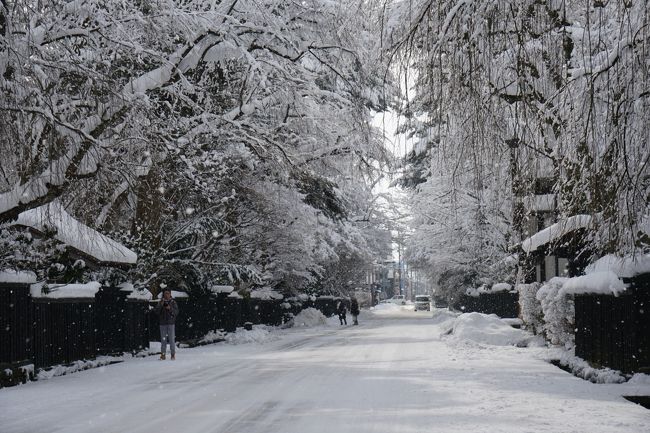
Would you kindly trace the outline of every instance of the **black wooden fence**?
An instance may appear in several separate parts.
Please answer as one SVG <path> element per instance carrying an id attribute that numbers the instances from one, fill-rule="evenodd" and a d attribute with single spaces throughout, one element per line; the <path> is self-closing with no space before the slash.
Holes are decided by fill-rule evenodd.
<path id="1" fill-rule="evenodd" d="M 33 316 L 29 285 L 27 284 L 10 284 L 0 283 L 0 364 L 24 361 L 31 359 L 32 345 L 32 328 Z"/>
<path id="2" fill-rule="evenodd" d="M 154 311 L 155 301 L 129 299 L 129 292 L 112 287 L 102 287 L 93 298 L 56 299 L 44 297 L 31 298 L 28 284 L 0 284 L 0 364 L 11 367 L 32 363 L 37 369 L 59 364 L 68 364 L 78 360 L 92 359 L 99 354 L 120 354 L 126 352 L 136 352 L 148 347 L 149 341 L 159 341 L 158 318 Z M 178 299 L 180 311 L 176 326 L 178 342 L 197 339 L 214 330 L 232 332 L 246 323 L 280 325 L 306 307 L 315 307 L 328 316 L 334 315 L 339 298 L 324 297 L 305 301 L 288 302 L 284 300 L 267 300 L 231 297 L 226 294 L 209 295 Z"/>
<path id="3" fill-rule="evenodd" d="M 617 297 L 609 295 L 575 295 L 575 314 L 576 332 L 575 337 L 576 355 L 597 366 L 604 366 L 627 373 L 640 372 L 650 373 L 650 278 L 646 275 L 631 281 L 632 287 Z"/>
<path id="4" fill-rule="evenodd" d="M 503 291 L 492 293 L 482 293 L 478 296 L 471 296 L 463 294 L 452 300 L 451 304 L 453 309 L 464 312 L 476 312 L 486 314 L 495 314 L 500 317 L 505 318 L 516 318 L 519 314 L 518 292 L 513 292 Z"/>
<path id="5" fill-rule="evenodd" d="M 66 364 L 77 360 L 95 358 L 95 340 L 94 299 L 59 299 L 35 298 L 33 302 L 33 317 L 34 321 L 33 334 L 33 345 L 32 358 L 36 367 L 44 367 L 59 364 Z"/>
<path id="6" fill-rule="evenodd" d="M 147 316 L 149 309 L 149 303 L 143 300 L 131 299 L 128 296 L 130 292 L 113 287 L 102 287 L 95 297 L 95 319 L 96 351 L 100 354 L 116 354 L 127 352 L 140 351 L 148 346 L 148 324 Z"/>

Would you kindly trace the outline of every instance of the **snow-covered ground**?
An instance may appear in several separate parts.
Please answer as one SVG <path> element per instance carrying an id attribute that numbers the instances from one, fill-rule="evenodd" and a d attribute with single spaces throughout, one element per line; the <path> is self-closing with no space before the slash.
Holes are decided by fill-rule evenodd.
<path id="1" fill-rule="evenodd" d="M 494 345 L 520 341 L 518 332 L 510 333 L 489 319 L 440 313 L 415 312 L 410 309 L 389 307 L 361 314 L 360 325 L 339 327 L 332 318 L 321 326 L 258 332 L 258 338 L 244 339 L 177 351 L 178 361 L 158 361 L 155 357 L 131 358 L 122 363 L 0 390 L 0 432 L 5 433 L 153 432 L 214 433 L 413 432 L 461 432 L 638 433 L 650 431 L 650 411 L 623 399 L 621 395 L 650 395 L 650 381 L 639 380 L 622 384 L 595 384 L 577 378 L 543 361 L 549 354 L 547 348 Z M 488 329 L 480 334 L 470 330 L 477 322 Z"/>

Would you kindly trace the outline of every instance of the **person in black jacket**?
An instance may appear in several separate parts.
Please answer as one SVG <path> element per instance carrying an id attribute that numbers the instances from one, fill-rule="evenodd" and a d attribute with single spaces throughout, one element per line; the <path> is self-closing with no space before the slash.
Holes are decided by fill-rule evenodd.
<path id="1" fill-rule="evenodd" d="M 155 308 L 159 316 L 159 320 L 161 339 L 161 351 L 160 360 L 166 360 L 166 345 L 169 341 L 171 356 L 171 360 L 175 360 L 175 323 L 179 310 L 178 305 L 171 295 L 171 290 L 165 288 L 162 298 Z"/>
<path id="2" fill-rule="evenodd" d="M 347 326 L 346 315 L 346 307 L 344 302 L 340 301 L 337 307 L 337 311 L 341 325 L 346 324 Z"/>
<path id="3" fill-rule="evenodd" d="M 351 306 L 350 311 L 353 317 L 353 325 L 358 325 L 358 317 L 360 313 L 359 305 L 357 300 L 355 297 L 351 297 Z"/>

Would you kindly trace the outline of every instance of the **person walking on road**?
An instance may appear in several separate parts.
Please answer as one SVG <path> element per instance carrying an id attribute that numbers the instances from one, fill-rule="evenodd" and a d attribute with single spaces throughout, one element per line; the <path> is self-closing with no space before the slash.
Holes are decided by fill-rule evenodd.
<path id="1" fill-rule="evenodd" d="M 171 355 L 171 360 L 175 360 L 175 323 L 179 310 L 178 305 L 172 297 L 171 290 L 167 289 L 164 289 L 162 298 L 156 306 L 156 311 L 159 316 L 159 320 L 161 340 L 161 351 L 160 360 L 166 360 L 166 348 L 167 342 L 169 342 Z"/>
<path id="2" fill-rule="evenodd" d="M 351 314 L 353 317 L 353 325 L 358 325 L 358 317 L 360 313 L 359 304 L 358 305 L 358 301 L 354 296 L 352 297 L 351 298 L 351 305 L 350 310 Z"/>
<path id="3" fill-rule="evenodd" d="M 339 317 L 340 323 L 340 325 L 346 324 L 347 326 L 346 313 L 346 307 L 344 302 L 340 301 L 337 307 L 337 312 Z"/>

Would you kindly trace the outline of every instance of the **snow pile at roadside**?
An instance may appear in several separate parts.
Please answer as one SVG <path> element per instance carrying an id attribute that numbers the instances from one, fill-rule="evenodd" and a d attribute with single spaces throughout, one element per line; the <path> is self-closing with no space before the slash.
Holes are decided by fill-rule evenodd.
<path id="1" fill-rule="evenodd" d="M 434 324 L 442 324 L 449 321 L 452 322 L 461 314 L 457 313 L 444 309 L 434 309 L 432 316 L 432 320 Z"/>
<path id="2" fill-rule="evenodd" d="M 310 307 L 303 310 L 297 315 L 293 319 L 293 326 L 300 327 L 308 327 L 325 326 L 328 324 L 327 319 L 319 310 Z"/>
<path id="3" fill-rule="evenodd" d="M 376 313 L 384 313 L 397 312 L 401 310 L 401 306 L 391 303 L 381 303 L 376 305 L 376 306 L 371 308 L 372 311 Z"/>
<path id="4" fill-rule="evenodd" d="M 640 373 L 636 373 L 629 379 L 628 383 L 630 384 L 637 385 L 646 385 L 650 386 L 650 375 L 648 374 Z"/>
<path id="5" fill-rule="evenodd" d="M 399 305 L 392 303 L 381 303 L 376 305 L 377 306 L 370 308 L 374 311 L 383 311 L 381 310 L 390 311 L 398 311 L 401 309 Z"/>
<path id="6" fill-rule="evenodd" d="M 489 315 L 474 312 L 462 314 L 453 321 L 448 324 L 452 327 L 446 332 L 456 340 L 467 340 L 489 345 L 504 346 L 515 345 L 521 347 L 528 346 L 531 341 L 536 338 L 523 330 L 513 328 L 495 315 Z"/>
<path id="7" fill-rule="evenodd" d="M 594 383 L 604 384 L 605 383 L 622 383 L 626 382 L 625 376 L 619 371 L 608 368 L 602 368 L 598 369 L 590 366 L 587 361 L 575 356 L 572 352 L 562 352 L 559 359 L 559 363 L 572 372 L 576 376 Z"/>
<path id="8" fill-rule="evenodd" d="M 211 343 L 217 341 L 222 341 L 226 338 L 226 334 L 218 330 L 214 331 L 215 330 L 211 330 L 199 340 L 200 343 L 204 343 L 206 344 Z"/>
<path id="9" fill-rule="evenodd" d="M 254 343 L 261 344 L 279 339 L 279 337 L 268 330 L 261 326 L 257 326 L 250 331 L 248 331 L 243 328 L 238 328 L 235 333 L 230 333 L 225 336 L 225 341 L 229 344 L 236 345 Z"/>
<path id="10" fill-rule="evenodd" d="M 112 364 L 124 361 L 124 357 L 99 356 L 94 360 L 80 360 L 72 362 L 70 365 L 58 365 L 46 370 L 39 370 L 36 376 L 36 380 L 46 380 L 58 376 L 74 373 L 80 371 Z"/>

